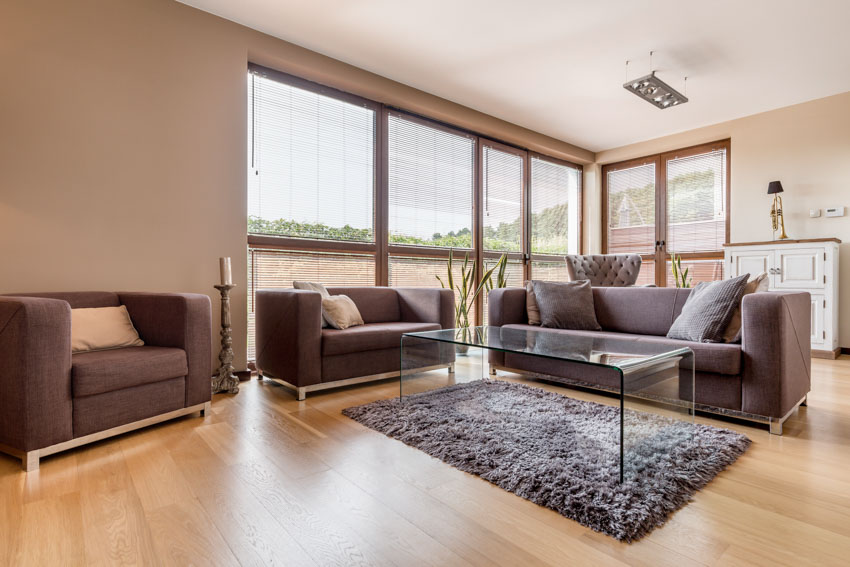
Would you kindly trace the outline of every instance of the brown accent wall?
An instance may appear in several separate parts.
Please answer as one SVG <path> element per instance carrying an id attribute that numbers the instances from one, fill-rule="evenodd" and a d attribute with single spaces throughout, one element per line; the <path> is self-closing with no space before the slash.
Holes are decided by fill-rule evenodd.
<path id="1" fill-rule="evenodd" d="M 850 346 L 850 92 L 820 99 L 702 128 L 597 153 L 597 166 L 731 137 L 731 242 L 767 241 L 773 239 L 769 215 L 772 198 L 766 194 L 769 181 L 780 179 L 784 187 L 783 202 L 787 233 L 792 238 L 838 237 L 843 241 L 840 247 L 840 344 L 844 347 Z M 602 181 L 598 180 L 585 191 L 585 226 L 588 252 L 601 250 L 601 212 L 599 198 Z M 847 206 L 848 217 L 826 218 L 822 210 L 832 206 Z M 821 218 L 809 218 L 809 209 L 821 208 Z"/>
<path id="2" fill-rule="evenodd" d="M 237 368 L 245 368 L 246 296 L 246 67 L 249 60 L 445 121 L 549 155 L 581 163 L 593 162 L 593 153 L 428 94 L 170 0 L 76 0 L 72 2 L 29 0 L 0 4 L 0 291 L 109 290 L 190 291 L 210 294 L 214 302 L 214 326 L 218 326 L 217 280 L 219 256 L 232 256 L 235 284 L 233 319 Z"/>

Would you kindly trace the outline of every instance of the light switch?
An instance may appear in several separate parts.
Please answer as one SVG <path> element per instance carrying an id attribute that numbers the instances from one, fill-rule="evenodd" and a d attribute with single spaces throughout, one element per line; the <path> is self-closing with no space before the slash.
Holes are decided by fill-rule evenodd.
<path id="1" fill-rule="evenodd" d="M 845 214 L 845 207 L 831 207 L 825 209 L 825 213 L 826 217 L 843 217 Z"/>
<path id="2" fill-rule="evenodd" d="M 819 209 L 810 209 L 809 214 L 810 218 L 817 218 L 821 216 L 821 210 Z"/>

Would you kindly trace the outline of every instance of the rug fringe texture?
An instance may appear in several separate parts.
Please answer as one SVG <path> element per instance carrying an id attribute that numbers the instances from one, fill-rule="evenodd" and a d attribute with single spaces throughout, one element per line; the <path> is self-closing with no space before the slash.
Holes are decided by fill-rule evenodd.
<path id="1" fill-rule="evenodd" d="M 555 511 L 601 533 L 629 542 L 639 539 L 666 522 L 671 514 L 689 502 L 695 494 L 746 451 L 751 442 L 746 436 L 727 429 L 681 421 L 645 412 L 625 410 L 627 453 L 624 482 L 619 484 L 619 408 L 575 399 L 536 387 L 496 380 L 478 380 L 405 397 L 382 400 L 343 410 L 343 414 L 370 428 L 410 445 L 463 471 L 478 476 L 525 499 Z"/>

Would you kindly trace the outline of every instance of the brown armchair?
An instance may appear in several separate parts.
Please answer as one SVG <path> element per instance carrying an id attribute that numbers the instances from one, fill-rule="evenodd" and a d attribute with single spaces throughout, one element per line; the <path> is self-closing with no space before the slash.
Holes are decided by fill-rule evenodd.
<path id="1" fill-rule="evenodd" d="M 292 289 L 265 289 L 256 291 L 256 364 L 260 377 L 268 377 L 294 390 L 299 400 L 305 399 L 306 392 L 397 376 L 400 368 L 400 340 L 403 333 L 454 328 L 454 294 L 447 289 L 388 287 L 330 287 L 328 293 L 348 295 L 358 307 L 365 324 L 342 330 L 321 327 L 321 297 L 318 292 Z M 450 353 L 441 354 L 436 359 L 446 363 L 442 366 L 452 368 L 454 353 L 453 348 Z"/>
<path id="2" fill-rule="evenodd" d="M 209 410 L 211 397 L 211 325 L 210 302 L 206 295 L 158 293 L 69 292 L 0 296 L 0 434 L 0 451 L 21 458 L 26 471 L 37 469 L 41 457 L 186 414 Z M 125 306 L 145 346 L 76 353 L 71 353 L 71 308 Z"/>

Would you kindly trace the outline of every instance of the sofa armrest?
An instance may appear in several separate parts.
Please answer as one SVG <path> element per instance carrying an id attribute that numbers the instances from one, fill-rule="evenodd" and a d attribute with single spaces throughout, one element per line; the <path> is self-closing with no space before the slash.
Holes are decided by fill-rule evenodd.
<path id="1" fill-rule="evenodd" d="M 0 421 L 0 443 L 21 451 L 30 451 L 72 439 L 71 326 L 71 308 L 64 300 L 26 297 L 0 297 Z"/>
<path id="2" fill-rule="evenodd" d="M 509 324 L 523 324 L 527 323 L 526 303 L 526 292 L 525 288 L 495 288 L 489 292 L 488 299 L 488 317 L 489 325 L 494 326 L 501 326 Z"/>
<path id="3" fill-rule="evenodd" d="M 746 295 L 742 302 L 742 411 L 758 415 L 781 418 L 810 391 L 811 371 L 811 303 L 810 294 L 806 292 L 767 292 Z"/>
<path id="4" fill-rule="evenodd" d="M 521 288 L 495 288 L 490 291 L 487 297 L 488 307 L 488 325 L 493 326 L 501 326 L 509 324 L 527 324 L 526 301 L 526 288 Z M 489 364 L 504 365 L 504 352 L 490 349 L 488 355 Z"/>
<path id="5" fill-rule="evenodd" d="M 399 287 L 394 288 L 398 295 L 402 321 L 410 322 L 437 323 L 444 329 L 455 328 L 455 301 L 453 290 L 436 288 L 425 288 Z"/>
<path id="6" fill-rule="evenodd" d="M 257 289 L 255 303 L 256 325 L 256 364 L 259 371 L 284 380 L 295 386 L 300 387 L 320 383 L 322 366 L 321 355 L 322 322 L 321 295 L 313 291 L 289 289 Z"/>
<path id="7" fill-rule="evenodd" d="M 186 379 L 185 407 L 211 401 L 212 351 L 211 304 L 208 295 L 199 294 L 177 293 L 122 292 L 118 294 L 120 302 L 127 308 L 133 323 L 146 345 L 177 348 L 183 349 L 186 353 L 188 368 Z"/>

